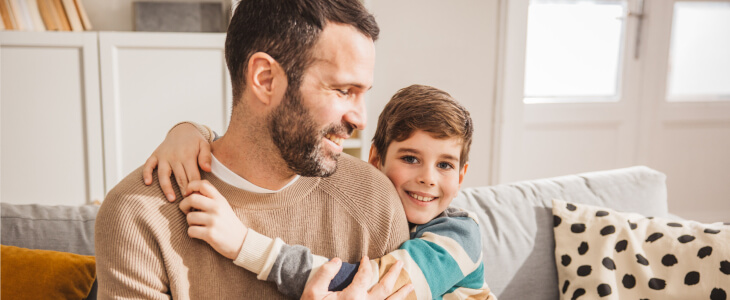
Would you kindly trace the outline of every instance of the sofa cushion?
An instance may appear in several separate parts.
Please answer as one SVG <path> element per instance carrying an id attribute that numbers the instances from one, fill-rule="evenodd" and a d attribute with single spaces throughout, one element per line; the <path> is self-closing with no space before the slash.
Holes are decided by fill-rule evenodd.
<path id="1" fill-rule="evenodd" d="M 94 223 L 99 207 L 94 205 L 76 206 L 19 205 L 4 203 L 0 203 L 2 218 L 0 244 L 32 249 L 40 249 L 74 253 L 84 255 L 94 255 Z"/>
<path id="2" fill-rule="evenodd" d="M 0 297 L 4 299 L 85 299 L 90 292 L 95 278 L 95 257 L 63 252 L 44 250 L 35 250 L 11 246 L 0 245 L 1 258 L 1 292 Z"/>
<path id="3" fill-rule="evenodd" d="M 614 299 L 662 299 L 669 295 L 676 299 L 726 299 L 730 286 L 730 227 L 721 223 L 703 224 L 692 221 L 678 221 L 662 218 L 649 218 L 633 213 L 620 213 L 614 210 L 601 207 L 554 200 L 553 206 L 556 247 L 555 253 L 562 299 L 596 299 L 607 297 Z"/>
<path id="4" fill-rule="evenodd" d="M 624 211 L 632 211 L 647 215 L 667 216 L 666 175 L 646 167 L 633 167 L 624 169 L 596 172 L 486 187 L 463 189 L 460 194 L 454 201 L 453 205 L 474 212 L 478 217 L 482 231 L 482 238 L 485 269 L 485 280 L 494 293 L 501 299 L 559 299 L 558 279 L 554 256 L 554 238 L 553 234 L 552 199 L 564 199 L 568 201 L 602 206 Z"/>

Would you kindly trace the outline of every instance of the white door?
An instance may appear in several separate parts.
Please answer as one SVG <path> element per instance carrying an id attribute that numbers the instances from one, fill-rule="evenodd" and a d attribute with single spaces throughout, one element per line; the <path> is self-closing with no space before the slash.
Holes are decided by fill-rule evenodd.
<path id="1" fill-rule="evenodd" d="M 635 39 L 638 23 L 636 18 L 625 18 L 630 3 L 626 1 L 520 1 L 507 1 L 505 56 L 501 125 L 496 173 L 497 182 L 507 182 L 630 166 L 635 164 L 637 129 L 639 63 L 634 59 Z"/>
<path id="2" fill-rule="evenodd" d="M 646 165 L 667 174 L 670 211 L 683 217 L 703 221 L 728 221 L 730 217 L 730 149 L 730 64 L 728 60 L 730 49 L 730 14 L 727 1 L 603 0 L 560 1 L 555 0 L 506 1 L 501 94 L 498 145 L 494 175 L 498 183 L 641 165 Z"/>
<path id="3" fill-rule="evenodd" d="M 642 51 L 646 71 L 644 77 L 643 94 L 642 125 L 648 134 L 640 142 L 639 162 L 666 173 L 670 211 L 686 218 L 708 222 L 719 221 L 730 222 L 730 1 L 680 1 L 652 0 L 646 2 L 646 11 L 651 14 L 645 19 L 647 31 L 645 47 Z"/>

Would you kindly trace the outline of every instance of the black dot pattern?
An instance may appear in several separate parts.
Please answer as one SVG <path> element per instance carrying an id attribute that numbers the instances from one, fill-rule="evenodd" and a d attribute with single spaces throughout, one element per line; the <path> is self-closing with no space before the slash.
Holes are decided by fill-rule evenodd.
<path id="1" fill-rule="evenodd" d="M 693 223 L 655 218 L 636 219 L 633 215 L 576 204 L 554 205 L 558 209 L 553 216 L 556 239 L 556 251 L 560 251 L 558 268 L 562 283 L 559 291 L 567 298 L 570 294 L 572 299 L 595 299 L 606 297 L 621 299 L 662 299 L 658 295 L 671 295 L 680 299 L 696 299 L 727 300 L 727 291 L 730 272 L 730 257 L 725 249 L 712 242 L 719 238 L 726 238 L 730 232 L 729 228 L 713 224 L 700 227 Z M 559 234 L 570 242 L 560 245 Z M 605 246 L 613 245 L 615 252 Z M 634 218 L 635 223 L 627 218 Z"/>
<path id="2" fill-rule="evenodd" d="M 585 232 L 586 228 L 585 224 L 579 223 L 577 224 L 575 224 L 571 225 L 571 231 L 574 233 L 581 233 Z"/>
<path id="3" fill-rule="evenodd" d="M 581 288 L 575 290 L 571 298 L 571 300 L 575 300 L 584 295 L 585 295 L 586 292 L 585 289 Z"/>
<path id="4" fill-rule="evenodd" d="M 679 242 L 685 244 L 683 243 L 688 243 L 696 239 L 694 238 L 696 237 L 689 235 L 683 235 L 678 238 L 678 240 Z"/>
<path id="5" fill-rule="evenodd" d="M 609 257 L 605 257 L 602 261 L 602 265 L 608 269 L 609 270 L 615 270 L 616 268 L 615 262 L 610 258 Z"/>
<path id="6" fill-rule="evenodd" d="M 609 225 L 601 229 L 600 233 L 603 237 L 604 236 L 615 233 L 616 230 L 614 226 L 613 225 Z"/>
<path id="7" fill-rule="evenodd" d="M 654 290 L 662 290 L 666 287 L 666 283 L 665 280 L 657 278 L 652 278 L 649 280 L 648 287 Z"/>
<path id="8" fill-rule="evenodd" d="M 584 277 L 590 275 L 592 271 L 592 267 L 589 265 L 582 265 L 584 266 L 580 266 L 577 270 L 577 275 Z"/>
<path id="9" fill-rule="evenodd" d="M 604 297 L 610 295 L 612 292 L 610 285 L 606 284 L 600 284 L 597 288 L 597 293 L 598 293 L 600 297 Z"/>
<path id="10" fill-rule="evenodd" d="M 625 274 L 622 280 L 622 282 L 623 286 L 628 289 L 630 289 L 634 288 L 636 284 L 636 280 L 634 276 L 630 274 Z"/>
<path id="11" fill-rule="evenodd" d="M 730 262 L 726 260 L 720 263 L 720 270 L 723 274 L 728 275 L 730 275 Z"/>
<path id="12" fill-rule="evenodd" d="M 569 266 L 572 260 L 570 256 L 566 254 L 561 257 L 561 264 L 564 266 Z"/>
<path id="13" fill-rule="evenodd" d="M 587 243 L 586 242 L 582 242 L 579 247 L 578 249 L 578 253 L 581 255 L 584 255 L 589 249 L 589 247 Z"/>
<path id="14" fill-rule="evenodd" d="M 672 254 L 668 254 L 663 257 L 661 262 L 662 262 L 663 265 L 669 267 L 673 266 L 678 263 L 678 262 L 677 258 L 673 255 Z"/>
<path id="15" fill-rule="evenodd" d="M 700 280 L 700 273 L 695 271 L 690 271 L 692 272 L 687 273 L 684 280 L 685 285 L 690 285 L 688 286 L 696 285 Z"/>
<path id="16" fill-rule="evenodd" d="M 711 293 L 710 298 L 710 300 L 727 300 L 727 293 L 721 288 L 714 288 Z"/>
<path id="17" fill-rule="evenodd" d="M 627 248 L 628 243 L 627 240 L 622 240 L 618 242 L 615 247 L 616 252 L 620 252 L 618 253 L 625 251 Z"/>
<path id="18" fill-rule="evenodd" d="M 708 246 L 701 248 L 698 252 L 697 256 L 701 259 L 709 256 L 712 254 L 712 250 L 713 250 L 711 246 Z"/>
<path id="19" fill-rule="evenodd" d="M 650 235 L 646 240 L 646 242 L 652 243 L 658 240 L 664 236 L 662 233 L 657 232 Z"/>

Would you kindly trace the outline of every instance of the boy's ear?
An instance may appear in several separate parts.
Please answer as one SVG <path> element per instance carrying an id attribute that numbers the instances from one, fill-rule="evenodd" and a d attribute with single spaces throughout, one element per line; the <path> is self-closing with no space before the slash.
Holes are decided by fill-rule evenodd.
<path id="1" fill-rule="evenodd" d="M 380 169 L 380 158 L 377 152 L 376 148 L 372 143 L 371 145 L 369 155 L 368 162 L 375 167 L 375 168 Z"/>
<path id="2" fill-rule="evenodd" d="M 468 167 L 469 166 L 468 162 L 466 163 L 465 163 L 461 170 L 459 172 L 459 185 L 460 187 L 462 183 Z"/>
<path id="3" fill-rule="evenodd" d="M 284 71 L 276 60 L 269 55 L 263 52 L 258 52 L 253 54 L 249 60 L 246 75 L 247 88 L 255 95 L 258 101 L 265 105 L 269 105 L 281 98 L 278 95 L 283 95 L 286 89 L 286 77 Z"/>

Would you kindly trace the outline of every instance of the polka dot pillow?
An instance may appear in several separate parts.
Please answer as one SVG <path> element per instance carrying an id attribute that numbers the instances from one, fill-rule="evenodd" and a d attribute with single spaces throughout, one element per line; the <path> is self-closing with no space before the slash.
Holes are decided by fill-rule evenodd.
<path id="1" fill-rule="evenodd" d="M 558 272 L 561 299 L 695 299 L 726 300 L 730 291 L 730 226 L 721 223 L 705 224 L 692 221 L 676 221 L 647 217 L 632 213 L 623 213 L 600 207 L 571 203 L 553 199 L 554 230 L 556 246 L 555 255 Z"/>

